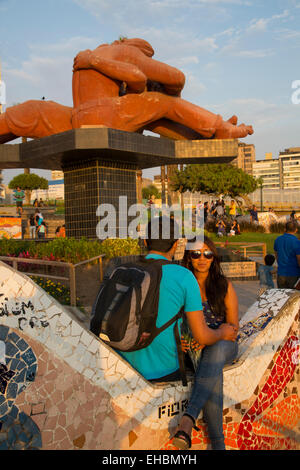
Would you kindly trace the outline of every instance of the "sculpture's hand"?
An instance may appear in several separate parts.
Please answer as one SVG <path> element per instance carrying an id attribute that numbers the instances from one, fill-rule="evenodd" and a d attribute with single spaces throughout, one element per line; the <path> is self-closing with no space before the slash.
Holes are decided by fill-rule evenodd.
<path id="1" fill-rule="evenodd" d="M 79 52 L 74 59 L 73 66 L 73 71 L 75 71 L 81 69 L 87 69 L 91 67 L 91 54 L 92 54 L 91 50 L 87 49 L 87 50 Z"/>

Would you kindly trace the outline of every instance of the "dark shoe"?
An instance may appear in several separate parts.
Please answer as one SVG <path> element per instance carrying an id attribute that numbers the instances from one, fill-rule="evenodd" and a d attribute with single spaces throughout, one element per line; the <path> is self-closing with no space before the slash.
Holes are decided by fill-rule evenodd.
<path id="1" fill-rule="evenodd" d="M 178 448 L 182 450 L 185 450 L 190 449 L 191 445 L 191 438 L 185 431 L 181 430 L 177 431 L 173 439 L 173 445 Z"/>
<path id="2" fill-rule="evenodd" d="M 173 441 L 173 445 L 178 448 L 182 450 L 186 450 L 190 448 L 191 446 L 191 435 L 184 431 L 179 429 L 174 436 Z M 195 419 L 189 415 L 187 414 L 182 415 L 190 418 L 193 424 L 193 428 L 198 431 L 199 429 L 196 425 Z"/>

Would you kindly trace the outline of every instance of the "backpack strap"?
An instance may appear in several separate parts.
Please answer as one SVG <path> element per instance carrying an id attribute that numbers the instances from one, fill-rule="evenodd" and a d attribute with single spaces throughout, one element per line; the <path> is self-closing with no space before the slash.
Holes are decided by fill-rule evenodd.
<path id="1" fill-rule="evenodd" d="M 175 322 L 174 329 L 173 329 L 176 345 L 179 364 L 179 367 L 181 379 L 183 386 L 187 386 L 187 382 L 186 371 L 185 365 L 184 354 L 181 348 L 181 342 L 180 338 L 178 320 L 183 317 L 184 313 L 184 309 L 182 307 L 179 312 L 172 318 L 158 329 L 155 335 L 156 336 L 166 329 L 167 328 L 173 323 Z"/>
<path id="2" fill-rule="evenodd" d="M 179 368 L 182 384 L 183 386 L 187 386 L 187 380 L 185 363 L 184 354 L 181 348 L 181 342 L 179 333 L 179 329 L 178 322 L 176 322 L 174 326 L 174 333 L 177 349 L 178 358 L 179 364 Z"/>

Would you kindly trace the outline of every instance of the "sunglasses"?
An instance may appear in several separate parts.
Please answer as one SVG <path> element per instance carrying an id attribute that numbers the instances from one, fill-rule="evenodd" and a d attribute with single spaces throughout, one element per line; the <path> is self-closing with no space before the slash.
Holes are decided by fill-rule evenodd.
<path id="1" fill-rule="evenodd" d="M 200 259 L 202 252 L 205 258 L 210 260 L 211 259 L 214 257 L 214 253 L 213 252 L 209 250 L 204 250 L 203 252 L 200 250 L 196 250 L 198 251 L 191 251 L 190 254 L 191 259 Z"/>

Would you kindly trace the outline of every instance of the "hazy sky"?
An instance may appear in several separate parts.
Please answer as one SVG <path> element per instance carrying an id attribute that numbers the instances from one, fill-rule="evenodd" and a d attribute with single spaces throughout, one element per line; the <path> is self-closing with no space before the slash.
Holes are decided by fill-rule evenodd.
<path id="1" fill-rule="evenodd" d="M 155 49 L 155 58 L 180 68 L 186 74 L 186 83 L 182 97 L 228 118 L 233 114 L 237 114 L 240 122 L 254 125 L 255 134 L 243 141 L 255 144 L 257 159 L 263 159 L 266 152 L 272 152 L 276 158 L 280 151 L 292 146 L 300 146 L 300 105 L 292 103 L 292 83 L 300 78 L 299 54 L 300 50 L 300 0 L 37 0 L 0 0 L 0 58 L 2 65 L 2 78 L 6 84 L 7 106 L 30 99 L 39 99 L 43 96 L 66 105 L 72 105 L 71 85 L 73 57 L 81 50 L 94 48 L 102 43 L 111 42 L 120 36 L 145 38 Z M 16 170 L 5 170 L 4 175 L 6 183 L 16 174 Z M 156 169 L 143 172 L 148 177 L 158 173 Z M 40 172 L 45 176 L 49 176 L 49 172 Z"/>

